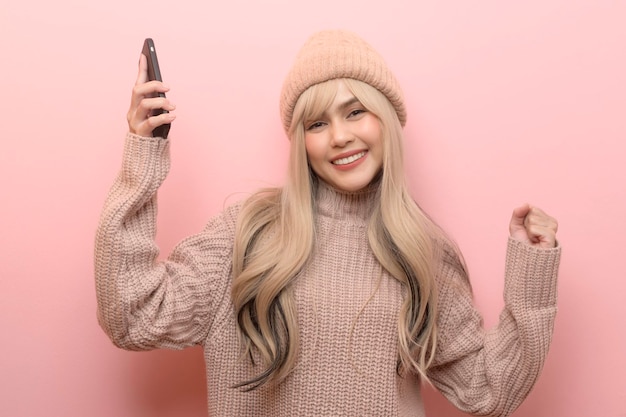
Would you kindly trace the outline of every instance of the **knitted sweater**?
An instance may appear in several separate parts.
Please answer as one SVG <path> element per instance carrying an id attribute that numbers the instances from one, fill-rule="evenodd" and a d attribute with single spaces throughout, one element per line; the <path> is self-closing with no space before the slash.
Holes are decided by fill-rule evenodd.
<path id="1" fill-rule="evenodd" d="M 211 220 L 202 232 L 181 242 L 165 262 L 157 262 L 158 250 L 154 241 L 156 226 L 156 192 L 169 170 L 169 140 L 127 135 L 122 167 L 106 201 L 96 238 L 95 269 L 99 323 L 117 347 L 133 350 L 164 348 L 178 349 L 197 344 L 203 345 L 206 365 L 209 415 L 214 416 L 425 416 L 417 377 L 396 375 L 398 330 L 397 320 L 403 292 L 399 283 L 388 275 L 376 260 L 367 242 L 367 223 L 372 201 L 372 192 L 340 193 L 322 184 L 316 202 L 316 240 L 314 256 L 294 283 L 301 346 L 294 370 L 282 383 L 244 392 L 230 387 L 259 374 L 261 369 L 242 359 L 236 331 L 236 320 L 230 296 L 233 240 L 240 204 L 233 205 Z M 537 379 L 548 351 L 556 309 L 556 279 L 561 249 L 538 249 L 509 238 L 505 274 L 505 305 L 498 326 L 488 332 L 482 329 L 480 313 L 474 308 L 469 284 L 452 268 L 443 263 L 437 271 L 439 340 L 435 362 L 428 374 L 435 386 L 460 409 L 470 413 L 507 416 L 523 401 Z"/>

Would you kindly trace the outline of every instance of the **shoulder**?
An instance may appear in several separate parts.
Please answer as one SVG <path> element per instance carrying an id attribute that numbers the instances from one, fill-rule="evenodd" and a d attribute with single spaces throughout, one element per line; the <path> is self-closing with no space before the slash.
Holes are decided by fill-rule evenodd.
<path id="1" fill-rule="evenodd" d="M 228 232 L 234 236 L 237 231 L 246 225 L 270 222 L 278 216 L 280 212 L 281 196 L 282 188 L 269 188 L 259 190 L 248 196 L 228 205 L 219 213 L 211 218 L 207 224 L 206 229 L 220 229 Z"/>
<path id="2" fill-rule="evenodd" d="M 238 201 L 227 206 L 220 212 L 212 216 L 208 221 L 204 229 L 204 233 L 218 232 L 219 233 L 234 236 L 238 219 L 245 201 L 243 200 Z"/>

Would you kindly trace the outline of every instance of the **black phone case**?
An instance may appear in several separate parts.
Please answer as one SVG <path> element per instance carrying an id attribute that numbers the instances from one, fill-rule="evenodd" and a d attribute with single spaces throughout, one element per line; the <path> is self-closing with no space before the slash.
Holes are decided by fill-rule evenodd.
<path id="1" fill-rule="evenodd" d="M 148 64 L 148 79 L 151 80 L 163 81 L 162 78 L 155 48 L 154 41 L 150 38 L 146 38 L 144 42 L 142 53 L 146 56 Z M 170 123 L 156 127 L 152 132 L 154 137 L 161 137 L 165 139 L 167 138 L 170 128 Z M 167 110 L 157 109 L 150 114 L 153 116 L 168 112 Z M 158 96 L 165 98 L 165 93 L 158 93 Z"/>

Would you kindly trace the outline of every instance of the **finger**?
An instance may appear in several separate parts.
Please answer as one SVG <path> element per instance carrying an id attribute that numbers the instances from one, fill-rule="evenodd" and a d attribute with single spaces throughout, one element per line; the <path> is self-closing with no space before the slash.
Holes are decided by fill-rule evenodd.
<path id="1" fill-rule="evenodd" d="M 521 206 L 514 209 L 513 211 L 512 218 L 513 218 L 517 221 L 521 221 L 522 220 L 527 216 L 530 211 L 531 207 L 527 204 Z"/>
<path id="2" fill-rule="evenodd" d="M 133 113 L 140 104 L 143 99 L 148 98 L 154 97 L 158 96 L 158 93 L 165 93 L 169 91 L 169 87 L 161 82 L 159 81 L 151 81 L 140 84 L 135 84 L 132 91 L 130 108 L 129 111 Z"/>
<path id="3" fill-rule="evenodd" d="M 154 116 L 148 118 L 145 123 L 150 132 L 151 132 L 156 128 L 164 124 L 171 123 L 176 117 L 175 113 L 161 113 L 161 114 Z"/>
<path id="4" fill-rule="evenodd" d="M 138 106 L 136 114 L 138 118 L 144 119 L 148 117 L 152 114 L 154 110 L 161 109 L 169 111 L 173 111 L 176 107 L 169 99 L 162 97 L 155 97 L 151 98 L 146 98 L 142 99 Z"/>
<path id="5" fill-rule="evenodd" d="M 148 81 L 144 83 L 140 84 L 136 84 L 133 89 L 133 94 L 137 96 L 144 97 L 151 97 L 156 96 L 160 93 L 165 93 L 169 91 L 169 86 L 160 81 L 152 80 L 154 81 Z"/>
<path id="6" fill-rule="evenodd" d="M 132 131 L 137 126 L 142 123 L 149 117 L 150 117 L 155 109 L 162 109 L 170 111 L 175 110 L 175 105 L 165 98 L 161 97 L 156 97 L 152 98 L 142 98 L 137 105 L 130 108 L 127 114 L 128 123 Z"/>
<path id="7" fill-rule="evenodd" d="M 558 227 L 558 223 L 555 218 L 548 215 L 542 210 L 536 207 L 531 207 L 530 211 L 526 217 L 524 222 L 526 227 L 528 227 L 531 225 L 535 225 L 545 227 L 552 229 L 556 233 Z"/>
<path id="8" fill-rule="evenodd" d="M 154 127 L 150 128 L 155 123 L 162 119 L 167 119 L 167 117 L 153 120 L 146 125 L 146 121 L 159 116 L 153 116 L 154 110 L 159 109 L 164 109 L 171 113 L 163 113 L 172 115 L 171 121 L 175 117 L 172 112 L 176 109 L 176 106 L 167 99 L 160 97 L 143 99 L 133 112 L 129 112 L 128 117 L 129 128 L 131 132 L 144 136 L 149 136 Z M 166 121 L 157 124 L 159 125 L 168 122 Z"/>
<path id="9" fill-rule="evenodd" d="M 523 205 L 514 209 L 511 218 L 509 228 L 511 233 L 513 233 L 517 230 L 521 228 L 525 228 L 524 222 L 530 210 L 530 206 L 527 204 Z"/>
<path id="10" fill-rule="evenodd" d="M 138 135 L 143 136 L 149 137 L 153 136 L 153 130 L 159 126 L 164 124 L 171 123 L 176 117 L 175 113 L 164 113 L 154 116 L 148 118 L 137 124 L 133 132 Z"/>
<path id="11" fill-rule="evenodd" d="M 142 53 L 141 52 L 140 56 L 138 68 L 138 73 L 135 85 L 137 85 L 145 83 L 148 79 L 148 74 L 147 57 Z"/>
<path id="12" fill-rule="evenodd" d="M 556 246 L 556 236 L 555 232 L 552 228 L 548 227 L 541 226 L 535 225 L 531 225 L 527 230 L 530 241 L 534 244 L 538 246 L 548 248 L 552 248 Z"/>

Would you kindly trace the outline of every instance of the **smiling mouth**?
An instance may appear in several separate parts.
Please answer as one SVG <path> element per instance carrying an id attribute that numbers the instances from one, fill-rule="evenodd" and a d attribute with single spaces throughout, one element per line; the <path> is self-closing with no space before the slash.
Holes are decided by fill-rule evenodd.
<path id="1" fill-rule="evenodd" d="M 367 152 L 363 151 L 356 154 L 352 155 L 348 157 L 342 158 L 332 161 L 332 164 L 337 165 L 345 165 L 353 162 L 365 156 L 366 153 Z"/>

